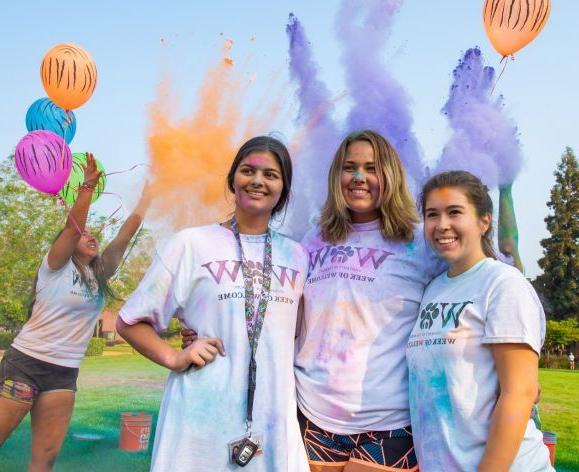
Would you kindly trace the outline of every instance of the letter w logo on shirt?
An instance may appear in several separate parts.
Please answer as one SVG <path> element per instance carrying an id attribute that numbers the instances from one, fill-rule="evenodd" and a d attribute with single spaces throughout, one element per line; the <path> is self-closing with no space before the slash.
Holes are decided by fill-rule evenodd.
<path id="1" fill-rule="evenodd" d="M 224 273 L 226 273 L 229 277 L 232 282 L 235 282 L 238 276 L 239 270 L 241 266 L 241 261 L 233 261 L 224 260 L 220 261 L 213 261 L 202 265 L 202 267 L 206 268 L 210 273 L 218 285 L 220 284 Z M 217 264 L 217 270 L 215 273 L 212 267 L 214 263 Z M 230 270 L 228 266 L 232 268 Z"/>
<path id="2" fill-rule="evenodd" d="M 81 285 L 82 283 L 81 275 L 75 270 L 73 270 L 73 286 L 78 285 L 76 284 Z"/>
<path id="3" fill-rule="evenodd" d="M 382 250 L 381 249 L 382 254 L 379 258 L 375 259 L 374 255 L 380 251 L 373 248 L 366 248 L 367 252 L 364 256 L 362 252 L 365 248 L 356 247 L 360 267 L 364 267 L 364 266 L 368 260 L 371 260 L 375 270 L 379 268 L 379 267 L 389 256 L 394 254 L 394 253 Z"/>
<path id="4" fill-rule="evenodd" d="M 276 266 L 280 268 L 280 272 L 279 276 L 273 269 L 273 273 L 283 288 L 285 285 L 285 281 L 287 280 L 291 286 L 294 291 L 295 289 L 295 285 L 298 274 L 299 276 L 299 271 L 297 270 L 282 266 Z M 291 271 L 291 280 L 288 274 L 288 270 Z"/>
<path id="5" fill-rule="evenodd" d="M 331 247 L 328 245 L 315 251 L 309 252 L 309 268 L 310 272 L 315 269 L 318 264 L 321 268 L 323 266 L 330 251 Z"/>
<path id="6" fill-rule="evenodd" d="M 464 301 L 466 302 L 452 303 L 450 309 L 445 313 L 446 306 L 450 303 L 440 303 L 442 311 L 442 327 L 444 328 L 450 321 L 452 319 L 454 323 L 454 327 L 458 329 L 459 323 L 459 319 L 461 314 L 465 307 L 469 304 L 473 304 L 473 301 Z M 459 305 L 461 305 L 456 313 L 455 315 L 455 311 Z"/>

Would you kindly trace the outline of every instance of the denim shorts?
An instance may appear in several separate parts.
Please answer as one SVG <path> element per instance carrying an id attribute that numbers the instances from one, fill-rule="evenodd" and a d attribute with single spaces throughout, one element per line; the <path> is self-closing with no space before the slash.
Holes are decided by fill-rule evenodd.
<path id="1" fill-rule="evenodd" d="M 0 397 L 11 399 L 22 403 L 31 404 L 41 393 L 58 390 L 77 391 L 78 368 L 65 367 L 39 360 L 10 347 L 5 353 L 0 363 Z"/>

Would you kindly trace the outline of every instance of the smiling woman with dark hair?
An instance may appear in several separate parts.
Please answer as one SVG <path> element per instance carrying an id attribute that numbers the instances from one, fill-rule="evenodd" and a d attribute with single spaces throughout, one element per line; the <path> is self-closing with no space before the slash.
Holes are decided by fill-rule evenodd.
<path id="1" fill-rule="evenodd" d="M 126 340 L 147 357 L 172 371 L 167 382 L 157 425 L 151 468 L 155 471 L 220 471 L 248 463 L 246 471 L 306 472 L 308 467 L 297 420 L 293 366 L 294 337 L 298 306 L 307 273 L 307 255 L 299 244 L 269 228 L 271 217 L 285 208 L 290 191 L 292 172 L 288 151 L 282 143 L 270 137 L 263 136 L 251 139 L 242 146 L 234 159 L 227 177 L 228 187 L 236 199 L 233 217 L 224 223 L 185 229 L 176 234 L 160 249 L 140 285 L 120 312 L 118 331 Z M 196 330 L 198 337 L 182 351 L 177 351 L 157 335 L 176 314 L 186 327 Z"/>
<path id="2" fill-rule="evenodd" d="M 407 347 L 410 395 L 410 408 L 420 470 L 425 472 L 464 471 L 492 472 L 497 471 L 550 472 L 549 454 L 542 437 L 529 415 L 537 394 L 539 357 L 545 334 L 545 318 L 542 306 L 532 286 L 518 270 L 495 260 L 491 241 L 493 205 L 486 186 L 475 176 L 465 171 L 450 171 L 433 176 L 424 186 L 420 202 L 424 220 L 424 237 L 433 248 L 449 265 L 448 270 L 434 279 L 425 290 L 418 318 L 413 327 Z"/>

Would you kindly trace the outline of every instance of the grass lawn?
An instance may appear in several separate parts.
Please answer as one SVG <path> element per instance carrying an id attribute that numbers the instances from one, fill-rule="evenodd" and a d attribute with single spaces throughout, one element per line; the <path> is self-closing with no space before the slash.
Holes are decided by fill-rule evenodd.
<path id="1" fill-rule="evenodd" d="M 542 387 L 540 410 L 543 430 L 556 432 L 558 437 L 556 456 L 556 471 L 579 471 L 579 371 L 541 369 L 540 374 L 540 380 Z"/>
<path id="2" fill-rule="evenodd" d="M 131 453 L 120 451 L 118 445 L 121 412 L 128 411 L 153 413 L 155 422 L 167 371 L 138 355 L 134 355 L 130 349 L 116 348 L 117 355 L 87 358 L 83 363 L 79 380 L 79 389 L 71 426 L 55 468 L 56 472 L 83 471 L 130 472 L 148 471 L 151 449 L 146 453 Z M 577 403 L 579 388 L 579 371 L 541 370 L 542 396 L 540 407 L 544 429 L 558 433 L 557 462 L 557 471 L 579 471 L 579 409 Z M 30 443 L 30 420 L 25 420 L 0 450 L 0 471 L 5 472 L 24 471 L 28 462 Z M 104 439 L 94 442 L 80 441 L 73 438 L 73 433 L 98 433 L 104 435 Z"/>
<path id="3" fill-rule="evenodd" d="M 151 448 L 147 452 L 137 453 L 124 452 L 118 449 L 121 415 L 125 411 L 153 413 L 155 424 L 167 371 L 138 355 L 132 355 L 130 351 L 126 354 L 86 358 L 81 367 L 78 385 L 79 388 L 71 425 L 55 467 L 56 471 L 108 472 L 149 471 Z M 25 471 L 29 457 L 30 439 L 30 423 L 27 418 L 12 435 L 0 450 L 0 471 L 5 472 Z M 73 433 L 96 433 L 104 435 L 104 439 L 95 442 L 81 441 L 73 438 Z M 151 433 L 150 446 L 154 435 L 154 429 Z"/>

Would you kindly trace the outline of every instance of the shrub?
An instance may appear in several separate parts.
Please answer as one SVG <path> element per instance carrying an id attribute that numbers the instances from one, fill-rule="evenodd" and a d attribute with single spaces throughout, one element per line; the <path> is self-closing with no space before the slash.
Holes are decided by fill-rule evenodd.
<path id="1" fill-rule="evenodd" d="M 104 338 L 94 337 L 90 339 L 85 355 L 88 356 L 98 356 L 102 355 L 106 342 Z"/>
<path id="2" fill-rule="evenodd" d="M 0 349 L 5 350 L 9 348 L 15 337 L 15 334 L 8 332 L 1 332 L 0 330 Z"/>
<path id="3" fill-rule="evenodd" d="M 172 318 L 169 323 L 167 329 L 161 332 L 160 335 L 161 338 L 166 339 L 171 338 L 176 336 L 180 336 L 181 326 L 181 325 L 178 319 L 174 318 Z"/>
<path id="4" fill-rule="evenodd" d="M 567 356 L 560 356 L 550 355 L 548 359 L 545 355 L 541 357 L 539 363 L 539 367 L 543 368 L 560 369 L 569 369 L 570 363 Z"/>

